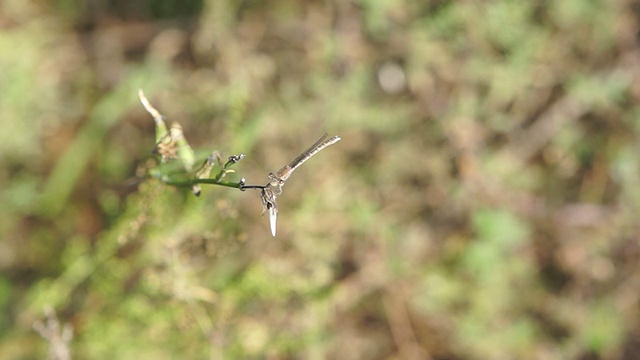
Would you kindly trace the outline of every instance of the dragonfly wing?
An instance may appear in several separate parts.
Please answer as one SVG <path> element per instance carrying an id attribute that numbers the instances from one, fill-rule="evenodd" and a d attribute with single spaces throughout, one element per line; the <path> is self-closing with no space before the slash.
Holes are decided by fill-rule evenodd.
<path id="1" fill-rule="evenodd" d="M 269 206 L 269 218 L 272 235 L 274 238 L 276 235 L 276 229 L 277 213 L 277 209 L 275 206 L 271 206 L 270 208 Z"/>

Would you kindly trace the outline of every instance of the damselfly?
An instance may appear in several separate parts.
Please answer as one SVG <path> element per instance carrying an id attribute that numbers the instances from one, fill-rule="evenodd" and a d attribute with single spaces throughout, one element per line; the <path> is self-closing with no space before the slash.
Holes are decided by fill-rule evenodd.
<path id="1" fill-rule="evenodd" d="M 340 136 L 335 136 L 328 138 L 328 134 L 325 133 L 324 135 L 292 161 L 274 173 L 269 173 L 269 183 L 262 188 L 261 197 L 263 204 L 263 211 L 269 211 L 270 224 L 272 235 L 275 236 L 276 232 L 277 207 L 276 200 L 278 196 L 282 193 L 282 187 L 286 181 L 297 168 L 313 156 L 323 149 L 341 140 Z"/>
<path id="2" fill-rule="evenodd" d="M 291 162 L 280 169 L 275 173 L 270 173 L 269 175 L 270 185 L 275 186 L 282 186 L 294 171 L 301 165 L 313 156 L 323 149 L 341 140 L 340 136 L 334 136 L 327 139 L 328 134 L 326 133 L 311 146 L 303 152 Z"/>

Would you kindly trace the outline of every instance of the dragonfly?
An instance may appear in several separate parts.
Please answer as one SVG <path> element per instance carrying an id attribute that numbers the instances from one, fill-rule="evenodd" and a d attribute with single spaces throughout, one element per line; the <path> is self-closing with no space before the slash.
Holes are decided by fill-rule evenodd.
<path id="1" fill-rule="evenodd" d="M 325 148 L 341 140 L 340 136 L 333 136 L 328 138 L 328 134 L 326 132 L 324 135 L 292 161 L 275 172 L 268 175 L 269 181 L 264 187 L 261 187 L 261 198 L 263 206 L 263 212 L 268 211 L 272 235 L 275 237 L 276 233 L 276 223 L 278 210 L 276 200 L 278 196 L 282 194 L 282 187 L 296 169 L 316 154 Z"/>

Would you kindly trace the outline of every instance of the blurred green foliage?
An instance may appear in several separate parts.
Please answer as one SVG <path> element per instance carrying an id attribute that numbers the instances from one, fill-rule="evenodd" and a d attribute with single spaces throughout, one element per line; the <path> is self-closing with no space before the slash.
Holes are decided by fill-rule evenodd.
<path id="1" fill-rule="evenodd" d="M 75 358 L 101 359 L 238 358 L 603 359 L 638 358 L 640 326 L 640 242 L 639 87 L 639 6 L 631 0 L 493 1 L 182 1 L 172 0 L 83 2 L 61 0 L 32 2 L 6 1 L 0 4 L 0 289 L 0 359 L 42 359 L 54 341 L 42 339 L 31 327 L 52 306 L 61 322 L 74 326 L 70 350 Z M 198 160 L 217 149 L 226 155 L 247 153 L 233 175 L 259 185 L 325 131 L 344 139 L 297 170 L 279 199 L 278 238 L 272 239 L 257 193 L 206 185 L 199 199 L 186 190 L 135 177 L 153 159 L 154 123 L 137 100 L 140 87 L 169 122 L 179 121 Z"/>

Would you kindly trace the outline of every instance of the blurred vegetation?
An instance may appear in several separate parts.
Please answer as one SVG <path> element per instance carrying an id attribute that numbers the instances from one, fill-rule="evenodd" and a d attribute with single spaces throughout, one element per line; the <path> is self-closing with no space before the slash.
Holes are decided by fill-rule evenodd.
<path id="1" fill-rule="evenodd" d="M 0 2 L 0 310 L 0 359 L 43 359 L 54 341 L 42 339 L 32 324 L 46 324 L 45 309 L 54 308 L 60 323 L 74 327 L 69 351 L 77 359 L 331 358 L 340 359 L 635 359 L 640 357 L 640 145 L 640 103 L 639 2 L 630 0 L 494 1 L 165 1 L 8 1 Z M 257 193 L 204 185 L 201 198 L 153 180 L 135 183 L 136 168 L 151 158 L 155 125 L 136 97 L 140 87 L 164 115 L 179 122 L 200 159 L 215 149 L 227 155 L 247 153 L 234 175 L 258 184 L 326 131 L 344 139 L 301 167 L 289 181 L 279 201 L 278 238 L 272 239 Z"/>

